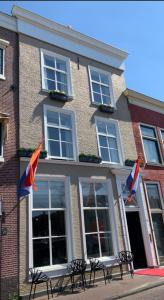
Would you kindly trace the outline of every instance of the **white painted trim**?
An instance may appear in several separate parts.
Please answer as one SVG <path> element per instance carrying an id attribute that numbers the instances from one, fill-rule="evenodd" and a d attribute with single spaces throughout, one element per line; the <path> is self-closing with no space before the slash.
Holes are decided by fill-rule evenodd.
<path id="1" fill-rule="evenodd" d="M 107 179 L 105 176 L 104 178 L 97 176 L 91 177 L 79 177 L 79 183 L 80 203 L 81 220 L 82 230 L 82 239 L 83 249 L 84 259 L 87 261 L 87 251 L 85 235 L 85 226 L 83 208 L 83 202 L 82 187 L 82 183 L 86 182 L 89 183 L 91 182 L 96 183 L 106 183 L 107 185 L 108 197 L 109 209 L 108 211 L 109 213 L 112 237 L 112 243 L 114 254 L 114 255 L 107 257 L 99 257 L 99 260 L 107 263 L 107 264 L 115 259 L 115 255 L 119 254 L 118 253 L 118 234 L 116 224 L 116 219 L 114 207 L 114 201 L 112 187 L 111 179 Z"/>
<path id="2" fill-rule="evenodd" d="M 65 195 L 66 215 L 65 221 L 66 223 L 66 234 L 67 250 L 67 254 L 68 262 L 72 260 L 73 254 L 73 245 L 72 224 L 71 208 L 70 189 L 70 177 L 61 175 L 51 175 L 37 174 L 35 177 L 37 181 L 37 177 L 40 181 L 54 181 L 58 180 L 59 181 L 63 181 L 65 186 Z M 32 200 L 33 196 L 29 194 L 29 200 L 28 198 L 29 206 L 29 235 L 28 239 L 29 241 L 29 267 L 33 268 L 33 255 L 32 234 Z M 67 264 L 61 264 L 57 265 L 52 265 L 43 267 L 39 267 L 39 270 L 40 269 L 47 272 L 52 272 L 52 277 L 57 276 L 63 274 L 63 272 L 66 268 Z M 41 208 L 37 210 L 45 210 Z"/>
<path id="3" fill-rule="evenodd" d="M 63 56 L 59 54 L 55 53 L 51 51 L 49 51 L 45 49 L 40 49 L 41 55 L 41 69 L 42 85 L 42 89 L 46 91 L 47 91 L 45 86 L 44 77 L 44 72 L 43 68 L 44 64 L 43 55 L 46 54 L 52 57 L 61 59 L 62 60 L 66 62 L 66 66 L 67 72 L 66 71 L 67 81 L 68 95 L 71 96 L 73 96 L 72 91 L 71 75 L 70 62 L 70 58 L 68 57 Z"/>
<path id="4" fill-rule="evenodd" d="M 62 112 L 71 116 L 72 122 L 72 131 L 73 149 L 73 158 L 69 159 L 70 158 L 55 157 L 47 156 L 47 159 L 53 158 L 67 160 L 77 160 L 77 143 L 76 128 L 75 119 L 75 115 L 74 111 L 65 109 L 52 106 L 43 104 L 44 121 L 44 125 L 45 143 L 45 148 L 47 151 L 48 153 L 48 146 L 47 139 L 48 141 L 47 132 L 47 110 L 49 110 L 57 112 Z"/>
<path id="5" fill-rule="evenodd" d="M 99 104 L 94 101 L 93 93 L 92 84 L 91 74 L 91 70 L 93 70 L 99 73 L 101 73 L 107 75 L 108 79 L 109 79 L 109 83 L 108 88 L 109 86 L 109 91 L 111 103 L 111 104 L 116 110 L 116 102 L 114 98 L 113 83 L 112 85 L 111 73 L 106 71 L 102 69 L 101 69 L 88 65 L 89 80 L 90 84 L 91 95 L 92 103 L 96 105 L 101 105 Z M 100 83 L 99 83 L 100 85 L 102 84 Z"/>
<path id="6" fill-rule="evenodd" d="M 17 32 L 17 21 L 15 17 L 7 15 L 7 14 L 0 12 L 0 26 L 4 28 L 8 29 L 12 31 Z"/>
<path id="7" fill-rule="evenodd" d="M 122 144 L 121 137 L 120 133 L 119 124 L 118 120 L 113 119 L 109 119 L 101 117 L 95 116 L 96 132 L 97 136 L 97 140 L 99 156 L 100 156 L 101 152 L 100 154 L 100 148 L 98 135 L 97 124 L 98 121 L 109 123 L 113 123 L 115 125 L 116 131 L 116 133 L 117 137 L 116 135 L 118 149 L 118 153 L 120 162 L 118 163 L 106 161 L 102 161 L 102 163 L 106 163 L 112 165 L 110 164 L 121 166 L 123 165 L 124 154 Z"/>
<path id="8" fill-rule="evenodd" d="M 137 125 L 139 125 L 139 130 L 141 139 L 142 147 L 146 163 L 150 165 L 158 165 L 156 166 L 160 165 L 160 166 L 164 164 L 164 162 L 162 154 L 160 145 L 159 141 L 156 127 L 152 125 L 148 124 L 146 124 L 141 122 Z M 148 139 L 153 140 L 157 142 L 159 153 L 161 161 L 161 163 L 156 163 L 156 162 L 154 163 L 147 160 L 146 154 L 144 146 L 143 138 L 141 128 L 141 126 L 150 127 L 148 128 L 153 128 L 155 131 L 156 138 L 153 138 L 151 139 L 151 137 Z"/>
<path id="9" fill-rule="evenodd" d="M 2 57 L 3 61 L 3 70 L 1 75 L 0 73 L 0 79 L 6 80 L 4 79 L 6 79 L 5 76 L 5 58 L 6 54 L 5 56 L 6 52 L 6 49 L 5 51 L 6 46 L 4 47 L 3 45 L 2 47 L 0 43 L 0 47 L 3 51 L 2 50 L 3 56 L 2 54 L 3 59 Z"/>

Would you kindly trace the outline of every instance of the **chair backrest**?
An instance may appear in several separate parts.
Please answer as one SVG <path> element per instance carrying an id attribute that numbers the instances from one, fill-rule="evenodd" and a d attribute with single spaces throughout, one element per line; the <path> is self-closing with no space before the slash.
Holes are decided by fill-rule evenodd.
<path id="1" fill-rule="evenodd" d="M 32 283 L 38 282 L 38 281 L 41 277 L 42 273 L 43 272 L 38 269 L 33 269 L 31 268 L 29 269 L 32 281 Z"/>
<path id="2" fill-rule="evenodd" d="M 73 272 L 76 273 L 76 272 L 79 273 L 84 272 L 86 268 L 87 264 L 85 260 L 83 259 L 75 259 L 73 260 L 69 263 L 67 269 L 68 267 L 68 270 Z"/>
<path id="3" fill-rule="evenodd" d="M 120 261 L 123 263 L 126 263 L 124 264 L 132 262 L 134 257 L 133 253 L 129 251 L 123 251 L 119 252 L 118 256 Z"/>
<path id="4" fill-rule="evenodd" d="M 104 269 L 105 267 L 103 263 L 101 262 L 96 258 L 91 258 L 89 259 L 90 261 L 91 270 L 98 269 Z"/>

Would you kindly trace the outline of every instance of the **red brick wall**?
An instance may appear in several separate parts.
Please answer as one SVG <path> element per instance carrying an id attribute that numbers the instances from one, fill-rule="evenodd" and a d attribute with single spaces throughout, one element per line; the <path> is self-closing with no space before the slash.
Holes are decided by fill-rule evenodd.
<path id="1" fill-rule="evenodd" d="M 19 177 L 19 161 L 15 154 L 19 144 L 18 135 L 19 130 L 18 123 L 19 92 L 18 89 L 18 41 L 17 34 L 4 28 L 0 27 L 0 38 L 10 42 L 9 46 L 6 48 L 5 61 L 5 74 L 6 80 L 0 80 L 0 112 L 9 114 L 8 138 L 4 146 L 4 162 L 0 162 L 0 197 L 2 197 L 2 203 L 5 214 L 5 218 L 1 222 L 2 229 L 7 228 L 7 235 L 0 236 L 0 287 L 1 299 L 8 299 L 8 295 L 5 293 L 7 284 L 7 293 L 12 292 L 15 284 L 15 290 L 17 289 L 18 277 L 18 207 L 9 215 L 8 214 L 17 202 L 17 181 Z M 16 88 L 15 92 L 10 89 L 13 83 Z"/>
<path id="2" fill-rule="evenodd" d="M 132 123 L 135 140 L 136 144 L 137 152 L 138 154 L 142 154 L 144 156 L 141 139 L 139 128 L 139 123 L 143 123 L 155 126 L 157 130 L 158 139 L 160 143 L 160 149 L 163 156 L 163 161 L 164 159 L 164 148 L 162 144 L 160 133 L 160 129 L 164 127 L 164 114 L 159 113 L 148 109 L 144 108 L 131 104 L 129 104 L 129 107 L 131 114 Z M 147 166 L 146 164 L 144 171 L 143 178 L 145 180 L 158 181 L 160 184 L 163 196 L 164 196 L 164 165 L 162 166 L 155 166 L 151 165 Z"/>

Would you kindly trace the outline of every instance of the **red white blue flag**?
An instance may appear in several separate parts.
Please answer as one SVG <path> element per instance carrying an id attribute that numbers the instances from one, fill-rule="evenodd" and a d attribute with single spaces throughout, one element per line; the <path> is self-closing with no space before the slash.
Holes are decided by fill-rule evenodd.
<path id="1" fill-rule="evenodd" d="M 138 185 L 139 180 L 139 176 L 140 166 L 142 162 L 142 159 L 140 158 L 138 158 L 135 163 L 131 172 L 128 177 L 126 181 L 126 186 L 128 189 L 130 193 L 130 195 L 134 195 L 136 193 Z"/>
<path id="2" fill-rule="evenodd" d="M 36 171 L 38 163 L 40 152 L 42 148 L 42 142 L 37 148 L 32 155 L 32 156 L 27 167 L 22 176 L 19 183 L 18 190 L 18 197 L 26 196 L 32 192 L 32 189 L 34 185 L 34 178 Z"/>

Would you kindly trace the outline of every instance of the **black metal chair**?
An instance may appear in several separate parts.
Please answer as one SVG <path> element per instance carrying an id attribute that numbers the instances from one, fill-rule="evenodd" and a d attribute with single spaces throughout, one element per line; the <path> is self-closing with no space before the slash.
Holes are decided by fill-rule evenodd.
<path id="1" fill-rule="evenodd" d="M 128 251 L 122 251 L 118 253 L 117 261 L 120 267 L 121 280 L 122 278 L 123 280 L 123 265 L 128 265 L 130 270 L 129 271 L 131 275 L 132 279 L 134 274 L 133 262 L 134 256 L 132 252 Z"/>
<path id="2" fill-rule="evenodd" d="M 103 272 L 104 280 L 106 285 L 106 276 L 105 274 L 106 266 L 101 262 L 97 259 L 95 258 L 91 258 L 89 259 L 90 261 L 90 280 L 89 284 L 91 284 L 92 276 L 93 273 L 93 284 L 94 286 L 95 279 L 95 275 L 96 271 L 98 271 L 102 270 Z"/>
<path id="3" fill-rule="evenodd" d="M 31 299 L 33 287 L 34 287 L 33 298 L 33 300 L 35 296 L 36 286 L 37 285 L 42 283 L 46 283 L 48 299 L 49 299 L 49 288 L 48 283 L 50 284 L 50 288 L 52 297 L 53 297 L 53 293 L 51 280 L 48 276 L 38 269 L 34 269 L 30 268 L 29 271 L 30 271 L 31 279 L 32 280 L 31 283 L 31 287 L 30 291 L 29 300 Z"/>
<path id="4" fill-rule="evenodd" d="M 71 286 L 72 292 L 73 292 L 75 285 L 75 276 L 81 275 L 80 276 L 80 283 L 81 283 L 84 290 L 85 290 L 86 283 L 85 272 L 87 264 L 85 260 L 83 259 L 74 259 L 69 263 L 67 269 L 69 277 L 70 275 L 71 282 Z"/>

